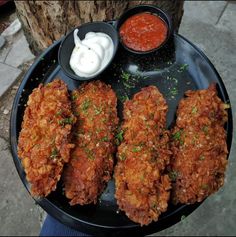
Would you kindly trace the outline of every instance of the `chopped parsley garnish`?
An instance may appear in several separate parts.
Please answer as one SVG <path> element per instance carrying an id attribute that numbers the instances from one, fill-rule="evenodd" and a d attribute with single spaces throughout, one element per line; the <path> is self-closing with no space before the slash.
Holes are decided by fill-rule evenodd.
<path id="1" fill-rule="evenodd" d="M 129 100 L 129 97 L 126 95 L 122 95 L 124 96 L 120 96 L 119 98 L 121 102 L 126 102 L 124 101 Z"/>
<path id="2" fill-rule="evenodd" d="M 108 137 L 106 136 L 102 138 L 101 137 L 101 141 L 105 142 L 109 141 Z"/>
<path id="3" fill-rule="evenodd" d="M 127 158 L 126 157 L 124 153 L 122 153 L 119 155 L 119 159 L 123 161 Z"/>
<path id="4" fill-rule="evenodd" d="M 58 151 L 56 147 L 54 148 L 53 149 L 50 156 L 51 159 L 56 159 L 54 158 L 58 157 L 59 152 Z"/>
<path id="5" fill-rule="evenodd" d="M 94 154 L 90 149 L 86 148 L 83 150 L 85 151 L 87 155 L 89 160 L 94 160 L 95 159 Z"/>
<path id="6" fill-rule="evenodd" d="M 65 126 L 67 124 L 73 124 L 73 118 L 69 117 L 70 118 L 65 118 L 61 120 L 58 121 L 59 125 L 61 125 Z"/>
<path id="7" fill-rule="evenodd" d="M 56 114 L 56 116 L 58 116 L 62 115 L 62 111 L 60 109 Z"/>
<path id="8" fill-rule="evenodd" d="M 204 126 L 203 125 L 202 130 L 205 134 L 206 136 L 208 133 L 208 128 L 209 130 L 208 126 Z"/>
<path id="9" fill-rule="evenodd" d="M 194 114 L 196 114 L 198 110 L 196 106 L 195 105 L 192 109 L 191 113 Z"/>
<path id="10" fill-rule="evenodd" d="M 78 98 L 76 94 L 73 94 L 71 97 L 72 100 L 76 100 Z"/>
<path id="11" fill-rule="evenodd" d="M 94 119 L 94 117 L 92 116 L 88 118 L 89 121 L 93 121 Z"/>
<path id="12" fill-rule="evenodd" d="M 173 81 L 177 86 L 178 80 L 174 77 L 166 76 L 168 77 L 165 78 L 169 81 Z"/>
<path id="13" fill-rule="evenodd" d="M 142 150 L 142 147 L 141 146 L 137 146 L 133 148 L 132 151 L 133 152 L 138 152 Z"/>
<path id="14" fill-rule="evenodd" d="M 172 78 L 172 79 L 176 85 L 178 82 L 178 80 L 176 78 Z"/>
<path id="15" fill-rule="evenodd" d="M 116 134 L 116 144 L 119 145 L 123 140 L 123 136 L 124 132 L 125 131 L 121 130 Z"/>
<path id="16" fill-rule="evenodd" d="M 123 71 L 122 69 L 122 71 L 121 78 L 126 81 L 130 81 L 129 80 L 131 76 L 132 75 L 128 73 Z"/>
<path id="17" fill-rule="evenodd" d="M 182 64 L 178 70 L 178 72 L 182 72 L 186 70 L 188 68 L 188 64 Z"/>
<path id="18" fill-rule="evenodd" d="M 176 87 L 172 87 L 174 88 L 171 88 L 170 93 L 171 96 L 174 96 L 178 94 L 178 89 Z"/>
<path id="19" fill-rule="evenodd" d="M 135 86 L 136 85 L 132 85 L 125 82 L 123 82 L 123 85 L 127 88 L 134 88 Z"/>
<path id="20" fill-rule="evenodd" d="M 181 140 L 181 135 L 183 132 L 183 130 L 181 130 L 177 131 L 177 132 L 172 135 L 174 136 L 172 136 L 174 140 L 179 141 Z"/>
<path id="21" fill-rule="evenodd" d="M 95 115 L 97 115 L 101 113 L 102 112 L 102 108 L 100 107 L 95 107 L 94 111 L 95 109 Z"/>
<path id="22" fill-rule="evenodd" d="M 102 122 L 106 123 L 107 121 L 107 119 L 106 118 L 102 118 Z"/>
<path id="23" fill-rule="evenodd" d="M 85 99 L 85 100 L 82 104 L 82 109 L 84 112 L 88 112 L 87 111 L 91 103 L 89 99 Z"/>
<path id="24" fill-rule="evenodd" d="M 205 160 L 205 157 L 202 155 L 200 155 L 199 159 L 201 160 Z"/>
<path id="25" fill-rule="evenodd" d="M 178 176 L 178 172 L 173 170 L 174 171 L 170 171 L 168 175 L 170 176 L 168 177 L 172 180 L 170 181 L 176 181 L 176 180 Z"/>
<path id="26" fill-rule="evenodd" d="M 200 135 L 197 134 L 193 135 L 193 137 L 192 144 L 196 144 L 199 138 L 199 136 Z"/>

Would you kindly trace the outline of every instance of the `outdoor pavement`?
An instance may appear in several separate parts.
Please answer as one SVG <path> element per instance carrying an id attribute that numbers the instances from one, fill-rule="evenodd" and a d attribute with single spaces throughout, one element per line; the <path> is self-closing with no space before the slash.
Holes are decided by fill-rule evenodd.
<path id="1" fill-rule="evenodd" d="M 0 183 L 0 235 L 38 235 L 40 230 L 40 226 L 44 217 L 44 213 L 41 208 L 35 205 L 33 200 L 27 192 L 20 180 L 11 157 L 9 141 L 9 122 L 12 103 L 17 89 L 26 70 L 33 61 L 34 57 L 29 50 L 28 45 L 21 29 L 12 36 L 5 37 L 6 41 L 2 49 L 0 49 L 0 172 L 1 176 Z M 236 7 L 236 3 L 225 1 L 190 1 L 185 3 L 185 10 L 179 33 L 194 43 L 205 53 L 215 66 L 222 78 L 229 94 L 233 111 L 234 121 L 235 126 L 236 112 Z M 196 236 L 208 235 L 215 236 L 236 235 L 236 160 L 234 156 L 236 145 L 235 137 L 234 137 L 229 159 L 229 163 L 224 187 L 214 195 L 210 196 L 201 206 L 190 215 L 177 224 L 154 235 L 189 236 L 193 235 Z"/>

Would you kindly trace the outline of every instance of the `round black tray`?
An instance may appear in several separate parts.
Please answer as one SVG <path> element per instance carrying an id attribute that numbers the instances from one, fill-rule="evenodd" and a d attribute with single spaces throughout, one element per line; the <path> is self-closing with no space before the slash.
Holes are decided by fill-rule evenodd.
<path id="1" fill-rule="evenodd" d="M 169 108 L 167 119 L 167 127 L 170 128 L 174 124 L 176 108 L 180 99 L 184 96 L 184 92 L 189 89 L 195 90 L 207 88 L 212 83 L 216 83 L 219 96 L 225 102 L 230 104 L 228 95 L 222 80 L 214 67 L 209 60 L 199 49 L 186 39 L 175 33 L 162 50 L 147 56 L 135 55 L 129 53 L 120 47 L 112 65 L 98 78 L 111 85 L 116 92 L 118 97 L 118 113 L 122 119 L 122 103 L 128 95 L 130 99 L 134 93 L 138 92 L 142 88 L 148 85 L 155 85 L 163 94 L 167 101 Z M 110 180 L 106 189 L 101 196 L 97 205 L 75 206 L 71 207 L 63 194 L 61 183 L 59 183 L 56 191 L 51 193 L 47 198 L 36 199 L 36 202 L 49 214 L 63 223 L 73 228 L 89 233 L 97 235 L 101 234 L 118 235 L 123 233 L 143 235 L 153 233 L 169 227 L 181 220 L 181 216 L 186 216 L 196 209 L 201 203 L 190 205 L 182 205 L 174 206 L 170 203 L 167 211 L 161 215 L 158 221 L 147 226 L 141 227 L 127 218 L 123 212 L 119 212 L 114 195 L 114 180 Z M 62 71 L 57 60 L 58 51 L 61 41 L 57 41 L 38 57 L 26 74 L 17 92 L 13 105 L 10 124 L 11 140 L 11 145 L 14 162 L 20 177 L 26 188 L 29 192 L 29 186 L 22 166 L 17 154 L 17 142 L 20 130 L 26 103 L 29 95 L 35 87 L 42 83 L 47 83 L 59 77 L 67 83 L 69 90 L 79 87 L 82 82 L 73 80 L 67 77 Z M 232 112 L 229 108 L 228 113 L 229 120 L 226 125 L 228 150 L 230 151 L 232 139 Z"/>

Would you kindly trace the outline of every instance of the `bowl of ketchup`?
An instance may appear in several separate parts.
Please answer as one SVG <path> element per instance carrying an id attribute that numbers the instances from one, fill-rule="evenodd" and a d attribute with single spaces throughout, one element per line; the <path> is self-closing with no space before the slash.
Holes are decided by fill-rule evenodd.
<path id="1" fill-rule="evenodd" d="M 155 6 L 151 5 L 139 5 L 128 10 L 117 20 L 116 28 L 119 34 L 119 39 L 124 48 L 130 52 L 138 54 L 146 54 L 151 53 L 159 49 L 165 45 L 169 38 L 172 33 L 172 22 L 168 14 L 159 8 Z"/>

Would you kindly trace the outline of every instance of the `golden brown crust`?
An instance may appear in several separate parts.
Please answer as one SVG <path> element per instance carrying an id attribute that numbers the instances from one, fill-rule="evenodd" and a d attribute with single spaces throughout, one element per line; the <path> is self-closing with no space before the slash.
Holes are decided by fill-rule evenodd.
<path id="1" fill-rule="evenodd" d="M 191 203 L 200 202 L 205 198 L 219 189 L 224 184 L 224 176 L 227 163 L 227 155 L 226 132 L 223 127 L 227 119 L 227 112 L 225 109 L 225 105 L 217 95 L 217 93 L 215 85 L 211 85 L 207 90 L 191 91 L 186 92 L 186 97 L 180 101 L 177 113 L 177 120 L 175 128 L 172 131 L 172 148 L 173 156 L 171 160 L 170 170 L 170 176 L 173 180 L 172 201 L 175 203 Z"/>
<path id="2" fill-rule="evenodd" d="M 56 189 L 56 185 L 61 176 L 62 171 L 64 164 L 68 162 L 70 157 L 70 150 L 74 147 L 70 142 L 70 135 L 72 124 L 76 121 L 71 111 L 71 102 L 70 102 L 66 84 L 62 80 L 57 79 L 52 82 L 44 86 L 41 83 L 38 88 L 34 89 L 32 93 L 29 97 L 25 111 L 22 125 L 22 129 L 19 136 L 18 147 L 18 155 L 21 160 L 26 173 L 26 177 L 31 185 L 31 192 L 33 196 L 47 196 L 52 191 Z"/>
<path id="3" fill-rule="evenodd" d="M 132 100 L 125 102 L 124 107 L 124 122 L 122 126 L 124 133 L 124 140 L 118 148 L 118 163 L 115 169 L 115 177 L 116 191 L 115 196 L 120 209 L 123 210 L 130 219 L 143 225 L 148 225 L 150 222 L 158 220 L 159 215 L 167 209 L 170 192 L 170 181 L 168 175 L 164 174 L 165 167 L 169 163 L 170 153 L 168 142 L 169 140 L 169 134 L 165 129 L 167 106 L 166 101 L 155 86 L 149 86 L 141 90 L 141 92 L 137 93 Z"/>
<path id="4" fill-rule="evenodd" d="M 111 176 L 113 165 L 113 154 L 115 151 L 114 140 L 114 134 L 117 127 L 118 121 L 116 106 L 117 106 L 117 98 L 111 87 L 99 81 L 95 81 L 87 84 L 83 84 L 79 89 L 74 91 L 72 95 L 74 111 L 77 117 L 77 122 L 73 132 L 74 136 L 74 142 L 77 147 L 73 150 L 71 160 L 64 173 L 64 177 L 65 193 L 67 198 L 71 199 L 70 203 L 71 205 L 80 204 L 82 205 L 92 203 L 96 203 L 99 195 L 100 195 Z"/>

